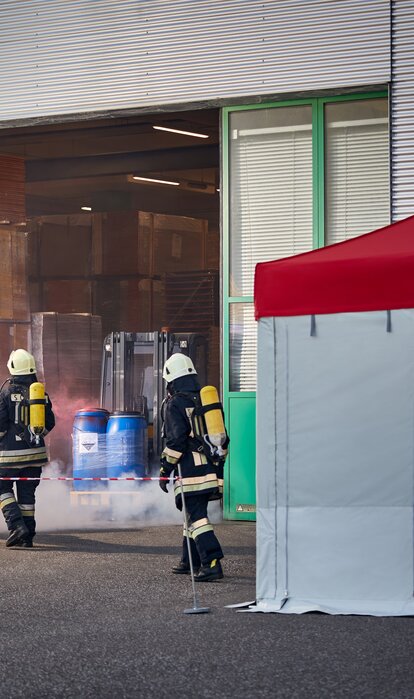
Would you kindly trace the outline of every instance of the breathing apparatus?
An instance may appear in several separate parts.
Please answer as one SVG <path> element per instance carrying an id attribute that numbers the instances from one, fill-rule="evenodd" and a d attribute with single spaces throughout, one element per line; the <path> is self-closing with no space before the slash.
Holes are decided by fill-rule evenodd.
<path id="1" fill-rule="evenodd" d="M 29 386 L 29 412 L 28 431 L 33 437 L 37 446 L 40 441 L 40 437 L 45 433 L 45 408 L 47 400 L 45 393 L 44 385 L 40 382 L 35 382 Z"/>
<path id="2" fill-rule="evenodd" d="M 218 394 L 217 389 L 213 386 L 204 386 L 200 392 L 200 398 L 203 409 L 204 417 L 206 428 L 206 432 L 203 436 L 204 440 L 209 447 L 210 451 L 212 457 L 216 456 L 223 457 L 226 453 L 223 449 L 223 444 L 225 443 L 227 435 L 224 423 L 222 406 Z"/>
<path id="3" fill-rule="evenodd" d="M 15 407 L 15 411 L 14 422 L 18 431 L 20 431 L 19 436 L 29 443 L 34 443 L 39 446 L 40 438 L 45 434 L 45 407 L 47 402 L 47 398 L 43 384 L 39 382 L 34 382 L 29 386 L 17 385 L 13 387 L 10 398 Z"/>
<path id="4" fill-rule="evenodd" d="M 43 384 L 37 381 L 27 386 L 20 384 L 13 384 L 12 391 L 10 395 L 11 400 L 15 405 L 15 426 L 21 429 L 21 437 L 30 443 L 34 443 L 39 446 L 41 436 L 45 433 L 45 407 L 47 402 L 47 398 Z M 36 371 L 36 367 L 34 357 L 26 350 L 22 349 L 18 349 L 11 352 L 7 365 L 9 371 L 12 376 L 22 376 L 35 375 Z"/>

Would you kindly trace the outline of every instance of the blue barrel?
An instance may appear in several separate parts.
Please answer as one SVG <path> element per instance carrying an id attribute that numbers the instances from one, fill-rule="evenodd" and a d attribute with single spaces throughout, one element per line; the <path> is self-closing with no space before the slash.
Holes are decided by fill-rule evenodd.
<path id="1" fill-rule="evenodd" d="M 107 425 L 107 477 L 135 476 L 142 477 L 147 473 L 148 453 L 147 423 L 145 419 L 139 412 L 119 412 L 110 413 Z"/>
<path id="2" fill-rule="evenodd" d="M 85 409 L 76 412 L 73 427 L 73 477 L 106 477 L 106 432 L 109 412 L 103 409 Z M 74 490 L 89 491 L 106 487 L 106 481 L 73 481 Z"/>

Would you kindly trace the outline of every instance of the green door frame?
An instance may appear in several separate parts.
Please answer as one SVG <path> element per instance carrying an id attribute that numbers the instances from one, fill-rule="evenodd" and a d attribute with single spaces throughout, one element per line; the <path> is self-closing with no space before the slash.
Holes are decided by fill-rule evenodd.
<path id="1" fill-rule="evenodd" d="M 324 179 L 325 179 L 324 114 L 325 105 L 329 103 L 372 99 L 388 97 L 388 91 L 381 90 L 376 92 L 340 95 L 330 97 L 288 100 L 260 104 L 235 106 L 223 108 L 221 116 L 222 154 L 221 170 L 222 176 L 222 284 L 223 352 L 223 403 L 228 425 L 233 400 L 245 400 L 240 414 L 245 415 L 244 406 L 253 414 L 252 406 L 255 402 L 256 393 L 252 391 L 240 392 L 229 391 L 230 381 L 229 363 L 230 355 L 230 305 L 236 303 L 250 303 L 254 300 L 252 296 L 236 297 L 229 296 L 230 280 L 230 223 L 229 218 L 230 206 L 229 116 L 233 112 L 305 105 L 312 105 L 312 167 L 313 189 L 313 248 L 324 247 L 325 239 L 324 224 L 325 212 Z M 255 520 L 255 512 L 253 507 L 247 507 L 237 512 L 231 501 L 232 484 L 234 476 L 232 467 L 232 443 L 238 439 L 237 434 L 233 439 L 231 426 L 230 435 L 231 441 L 229 455 L 225 468 L 225 481 L 223 504 L 223 514 L 225 519 Z M 255 424 L 250 437 L 250 445 L 255 438 Z M 236 444 L 233 449 L 240 458 L 240 453 Z"/>

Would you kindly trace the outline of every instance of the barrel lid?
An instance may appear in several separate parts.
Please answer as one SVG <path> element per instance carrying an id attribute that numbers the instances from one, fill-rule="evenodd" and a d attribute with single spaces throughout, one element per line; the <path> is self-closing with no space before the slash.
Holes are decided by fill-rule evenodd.
<path id="1" fill-rule="evenodd" d="M 138 411 L 115 411 L 111 413 L 110 412 L 110 417 L 143 417 L 142 413 Z"/>
<path id="2" fill-rule="evenodd" d="M 76 412 L 75 415 L 80 417 L 83 416 L 96 416 L 107 417 L 111 414 L 105 409 L 98 408 L 96 409 L 92 409 L 84 408 L 86 409 L 81 409 Z"/>

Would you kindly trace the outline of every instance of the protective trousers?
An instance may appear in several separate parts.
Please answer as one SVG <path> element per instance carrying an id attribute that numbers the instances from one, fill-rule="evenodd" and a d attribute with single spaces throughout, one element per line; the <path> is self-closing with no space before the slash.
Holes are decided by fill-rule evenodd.
<path id="1" fill-rule="evenodd" d="M 215 559 L 223 559 L 223 553 L 219 542 L 214 532 L 213 527 L 208 518 L 207 510 L 209 499 L 209 495 L 198 494 L 185 497 L 185 502 L 187 514 L 187 525 L 190 538 L 191 551 L 194 568 L 198 568 L 202 565 L 206 565 Z M 189 563 L 186 536 L 184 536 L 183 545 L 182 562 L 189 566 Z"/>
<path id="2" fill-rule="evenodd" d="M 14 531 L 18 525 L 24 522 L 28 530 L 31 540 L 35 535 L 36 526 L 35 517 L 35 490 L 39 484 L 39 480 L 29 481 L 14 481 L 0 480 L 0 507 L 8 528 L 10 532 Z M 40 478 L 41 472 L 41 467 L 25 467 L 21 469 L 13 468 L 0 468 L 0 477 L 15 477 Z M 15 486 L 17 497 L 15 497 L 13 486 Z"/>

